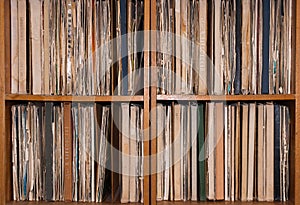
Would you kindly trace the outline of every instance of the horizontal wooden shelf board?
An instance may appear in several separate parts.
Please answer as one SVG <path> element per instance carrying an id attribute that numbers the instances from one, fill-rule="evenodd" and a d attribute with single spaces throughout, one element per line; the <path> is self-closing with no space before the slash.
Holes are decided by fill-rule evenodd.
<path id="1" fill-rule="evenodd" d="M 278 101 L 291 100 L 295 100 L 296 98 L 294 94 L 280 94 L 276 95 L 157 95 L 157 100 L 162 101 L 212 101 Z"/>
<path id="2" fill-rule="evenodd" d="M 294 204 L 290 201 L 286 202 L 256 202 L 258 201 L 250 202 L 245 202 L 237 201 L 233 202 L 217 201 L 216 202 L 208 201 L 202 202 L 204 201 L 198 202 L 187 201 L 185 202 L 181 201 L 175 202 L 167 201 L 163 201 L 161 202 L 157 202 L 157 205 L 217 205 L 221 204 L 230 205 L 240 204 L 251 205 L 270 205 L 274 204 L 275 205 L 279 204 L 284 205 L 290 205 Z M 69 204 L 71 205 L 76 204 L 81 205 L 79 204 L 97 205 L 101 204 L 102 205 L 112 205 L 110 204 L 119 205 L 123 205 L 119 202 L 110 202 L 94 203 L 70 202 L 44 202 L 46 201 L 33 202 L 23 201 L 21 202 L 12 201 L 5 204 L 10 205 L 35 205 L 39 204 L 52 205 L 64 205 Z M 140 203 L 129 203 L 132 204 L 142 204 Z"/>
<path id="3" fill-rule="evenodd" d="M 290 201 L 284 202 L 261 202 L 255 201 L 249 202 L 233 201 L 235 202 L 223 201 L 188 201 L 184 202 L 180 201 L 175 202 L 167 201 L 160 201 L 162 202 L 157 202 L 157 205 L 222 205 L 220 204 L 231 205 L 241 204 L 248 205 L 270 205 L 274 204 L 275 205 L 279 204 L 284 205 L 290 205 L 294 204 Z"/>
<path id="4" fill-rule="evenodd" d="M 34 201 L 12 201 L 5 203 L 8 205 L 40 205 L 38 204 L 45 205 L 74 205 L 76 204 L 81 205 L 85 204 L 90 205 L 125 205 L 119 202 L 103 202 L 99 203 L 93 202 L 59 202 L 55 202 L 37 201 L 38 202 Z M 132 204 L 137 204 L 139 205 L 143 203 L 129 203 Z"/>
<path id="5" fill-rule="evenodd" d="M 51 96 L 31 95 L 22 95 L 12 94 L 8 94 L 4 97 L 6 101 L 40 101 L 61 102 L 141 102 L 144 100 L 144 96 L 140 95 L 136 96 Z"/>

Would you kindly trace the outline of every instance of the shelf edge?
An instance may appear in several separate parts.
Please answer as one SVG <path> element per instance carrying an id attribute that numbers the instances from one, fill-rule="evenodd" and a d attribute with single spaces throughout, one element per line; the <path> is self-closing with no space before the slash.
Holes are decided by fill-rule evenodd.
<path id="1" fill-rule="evenodd" d="M 294 100 L 296 99 L 295 94 L 279 94 L 277 95 L 218 95 L 220 96 L 214 95 L 157 95 L 157 100 L 160 101 L 283 101 Z"/>
<path id="2" fill-rule="evenodd" d="M 51 96 L 31 95 L 24 95 L 12 94 L 8 94 L 4 97 L 6 101 L 38 101 L 45 102 L 49 101 L 54 102 L 140 102 L 144 101 L 144 96 L 140 95 L 136 96 Z"/>

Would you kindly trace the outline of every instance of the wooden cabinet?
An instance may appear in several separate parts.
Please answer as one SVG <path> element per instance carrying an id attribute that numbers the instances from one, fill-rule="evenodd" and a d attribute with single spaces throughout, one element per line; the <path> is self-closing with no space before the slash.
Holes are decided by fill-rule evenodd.
<path id="1" fill-rule="evenodd" d="M 0 168 L 0 204 L 33 204 L 36 202 L 13 202 L 12 199 L 11 136 L 11 105 L 20 102 L 34 101 L 45 102 L 49 101 L 58 102 L 69 102 L 73 101 L 80 102 L 135 102 L 143 105 L 144 109 L 144 129 L 146 130 L 144 134 L 145 139 L 144 144 L 144 156 L 153 155 L 157 152 L 156 147 L 157 143 L 156 136 L 156 126 L 152 126 L 156 121 L 156 112 L 154 111 L 158 102 L 188 101 L 193 100 L 204 102 L 213 101 L 227 101 L 232 102 L 241 101 L 245 102 L 256 101 L 260 102 L 269 101 L 277 101 L 289 105 L 291 116 L 291 127 L 292 129 L 290 147 L 290 201 L 284 204 L 300 204 L 300 99 L 300 2 L 296 0 L 294 6 L 293 39 L 293 57 L 293 70 L 292 75 L 294 79 L 294 94 L 278 95 L 239 95 L 217 96 L 205 95 L 201 96 L 187 95 L 157 95 L 157 88 L 149 85 L 156 85 L 157 79 L 157 73 L 146 69 L 144 73 L 144 91 L 143 95 L 133 96 L 98 96 L 94 97 L 86 96 L 50 96 L 20 95 L 10 94 L 10 44 L 10 1 L 6 0 L 0 0 Z M 156 202 L 156 173 L 144 176 L 144 204 L 182 204 L 183 202 Z M 144 11 L 144 30 L 156 30 L 156 0 L 145 0 Z M 149 66 L 156 66 L 156 57 L 155 52 L 156 44 L 155 37 L 146 35 L 144 39 L 145 42 L 144 65 L 147 69 Z M 154 157 L 144 162 L 144 170 L 156 170 L 156 158 Z M 213 202 L 184 202 L 186 204 L 216 204 Z M 264 204 L 259 202 L 247 202 L 244 204 Z M 237 200 L 236 204 L 241 203 Z M 274 202 L 270 204 L 275 204 L 278 202 Z M 58 203 L 63 205 L 63 202 Z"/>

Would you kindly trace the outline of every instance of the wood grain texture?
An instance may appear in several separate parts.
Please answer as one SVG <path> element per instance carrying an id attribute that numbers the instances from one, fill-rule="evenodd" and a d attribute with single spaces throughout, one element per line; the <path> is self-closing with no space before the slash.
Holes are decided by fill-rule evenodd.
<path id="1" fill-rule="evenodd" d="M 5 13 L 5 5 L 7 1 L 2 0 L 1 2 L 0 0 L 0 74 L 0 128 L 0 162 L 0 166 L 5 169 L 0 169 L 0 205 L 5 204 L 6 201 L 8 197 L 9 192 L 7 189 L 6 171 L 5 167 L 7 167 L 7 159 L 6 150 L 7 152 L 6 145 L 7 139 L 5 136 L 5 96 L 4 98 L 5 92 L 5 75 L 3 75 L 5 72 L 6 63 L 5 42 L 5 22 L 9 21 L 7 20 L 9 16 L 5 18 L 6 11 Z"/>
<path id="2" fill-rule="evenodd" d="M 32 95 L 23 95 L 13 94 L 9 94 L 4 98 L 8 101 L 42 101 L 63 102 L 141 102 L 144 100 L 144 96 L 141 95 L 137 96 L 52 96 Z"/>
<path id="3" fill-rule="evenodd" d="M 181 204 L 188 205 L 219 205 L 217 204 L 232 205 L 236 204 L 243 205 L 274 205 L 278 204 L 283 205 L 291 205 L 294 203 L 290 202 L 286 202 L 284 203 L 278 202 L 243 202 L 239 201 L 233 202 L 224 202 L 226 201 L 218 202 L 211 201 L 199 202 L 193 202 L 189 201 L 182 203 L 184 202 L 173 202 L 166 201 L 162 202 L 159 202 L 156 204 L 161 205 L 183 205 Z"/>
<path id="4" fill-rule="evenodd" d="M 219 204 L 230 205 L 235 204 L 237 203 L 231 202 L 209 202 L 211 201 L 203 202 L 192 202 L 188 201 L 183 203 L 184 202 L 175 202 L 163 201 L 161 202 L 157 202 L 158 205 L 183 205 L 181 204 L 188 205 L 200 205 L 198 204 L 205 205 L 214 205 Z M 38 204 L 45 205 L 63 205 L 68 204 L 81 205 L 84 203 L 76 202 L 69 203 L 59 202 L 10 202 L 6 204 L 9 205 L 40 205 Z M 267 203 L 265 202 L 238 202 L 238 204 L 243 205 L 264 205 Z M 281 202 L 268 202 L 267 205 L 291 205 L 294 203 L 290 202 L 280 203 Z M 102 205 L 112 205 L 112 203 L 108 203 L 104 202 L 105 203 L 100 203 Z M 99 205 L 99 203 L 87 203 L 89 205 Z M 113 203 L 113 205 L 123 205 L 125 204 L 117 203 Z M 129 203 L 132 204 L 142 204 L 140 203 Z"/>
<path id="5" fill-rule="evenodd" d="M 291 151 L 292 159 L 294 159 L 294 163 L 293 161 L 292 164 L 294 166 L 290 172 L 292 172 L 291 176 L 292 175 L 290 180 L 292 181 L 291 185 L 293 185 L 290 192 L 291 194 L 291 199 L 295 204 L 299 204 L 300 202 L 300 185 L 299 187 L 300 179 L 300 125 L 300 71 L 300 57 L 299 59 L 300 51 L 300 2 L 296 0 L 294 8 L 296 8 L 295 15 L 295 20 L 296 30 L 293 34 L 295 35 L 295 41 L 294 45 L 295 45 L 294 51 L 295 61 L 295 90 L 296 96 L 295 111 L 295 135 L 291 137 L 293 138 L 292 142 L 294 142 L 291 147 Z"/>
<path id="6" fill-rule="evenodd" d="M 112 202 L 100 202 L 102 203 L 90 202 L 86 203 L 80 202 L 72 202 L 68 203 L 64 202 L 50 202 L 40 201 L 36 202 L 32 201 L 33 202 L 25 201 L 19 202 L 13 201 L 9 201 L 11 202 L 7 202 L 6 205 L 64 205 L 68 204 L 77 205 L 84 205 L 82 204 L 91 205 L 124 205 L 124 203 L 116 202 L 110 203 Z M 140 205 L 143 203 L 126 203 L 129 204 Z"/>
<path id="7" fill-rule="evenodd" d="M 220 204 L 229 205 L 236 204 L 233 202 L 213 202 L 209 201 L 203 202 L 192 202 L 188 201 L 183 203 L 184 202 L 175 202 L 164 201 L 160 202 L 157 202 L 158 205 L 183 205 L 181 204 L 190 205 L 200 205 L 198 204 L 205 205 L 213 205 Z M 63 205 L 68 204 L 81 205 L 84 203 L 76 202 L 69 203 L 59 202 L 10 202 L 6 204 L 9 205 L 39 205 L 37 204 L 46 205 Z M 238 202 L 238 204 L 245 205 L 264 205 L 267 203 L 265 202 Z M 289 202 L 282 203 L 278 202 L 268 202 L 267 205 L 292 205 L 293 203 L 291 201 Z M 105 203 L 100 203 L 102 205 L 112 205 L 112 203 L 109 203 L 103 202 Z M 99 203 L 92 203 L 88 203 L 88 205 L 99 205 Z M 125 204 L 117 203 L 113 203 L 115 205 L 123 205 Z M 140 203 L 132 203 L 135 204 L 142 204 Z"/>
<path id="8" fill-rule="evenodd" d="M 151 128 L 150 132 L 151 140 L 151 170 L 153 174 L 151 176 L 151 204 L 154 205 L 156 204 L 157 190 L 157 176 L 156 172 L 157 166 L 157 160 L 156 155 L 157 151 L 156 126 L 156 98 L 157 92 L 156 88 L 157 82 L 157 72 L 155 71 L 157 63 L 156 62 L 156 51 L 155 53 L 156 47 L 156 35 L 152 35 L 151 38 L 151 71 L 151 97 L 150 95 L 151 103 L 150 107 L 151 113 L 150 117 L 151 123 Z M 156 12 L 157 13 L 156 1 L 152 0 L 151 3 L 151 14 L 155 14 L 151 16 L 151 30 L 156 30 L 157 26 Z"/>
<path id="9" fill-rule="evenodd" d="M 144 195 L 144 204 L 146 205 L 150 205 L 151 203 L 151 193 L 150 191 L 151 187 L 151 183 L 150 176 L 147 174 L 151 168 L 150 161 L 146 160 L 150 154 L 150 143 L 149 139 L 150 133 L 149 129 L 150 123 L 149 124 L 150 102 L 149 96 L 150 76 L 149 70 L 150 64 L 150 54 L 149 50 L 150 46 L 150 37 L 146 32 L 144 38 L 144 47 L 145 51 L 144 54 L 144 68 L 145 66 L 144 75 L 144 129 L 144 157 L 144 189 L 143 187 Z M 144 3 L 144 30 L 148 31 L 149 29 L 150 31 L 150 18 L 151 0 L 145 0 Z"/>
<path id="10" fill-rule="evenodd" d="M 157 100 L 162 101 L 280 101 L 295 100 L 296 98 L 297 97 L 293 94 L 286 94 L 282 95 L 214 95 L 216 96 L 210 95 L 159 95 L 157 96 Z"/>

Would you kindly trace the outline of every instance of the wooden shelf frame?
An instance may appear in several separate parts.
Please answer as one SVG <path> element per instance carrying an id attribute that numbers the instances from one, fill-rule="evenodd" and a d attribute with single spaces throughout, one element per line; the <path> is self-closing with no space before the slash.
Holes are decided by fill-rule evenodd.
<path id="1" fill-rule="evenodd" d="M 5 96 L 5 83 L 6 81 L 5 70 L 10 69 L 10 50 L 9 46 L 10 42 L 7 42 L 7 37 L 10 33 L 5 29 L 9 29 L 10 25 L 9 16 L 9 5 L 10 4 L 6 3 L 10 1 L 1 0 L 0 3 L 0 74 L 0 132 L 0 166 L 3 168 L 0 172 L 0 193 L 2 193 L 0 197 L 0 204 L 5 204 L 10 194 L 11 187 L 8 187 L 9 183 L 8 184 L 7 178 L 11 176 L 8 168 L 10 165 L 9 159 L 10 155 L 7 151 L 7 148 L 10 144 L 6 136 L 6 132 L 5 127 L 7 116 L 6 117 Z"/>
<path id="2" fill-rule="evenodd" d="M 12 201 L 12 188 L 11 183 L 12 179 L 11 168 L 11 129 L 10 131 L 11 115 L 10 106 L 15 103 L 32 101 L 39 102 L 95 102 L 111 103 L 128 102 L 132 102 L 142 104 L 144 108 L 144 135 L 145 139 L 149 138 L 149 118 L 150 100 L 149 96 L 150 88 L 150 73 L 146 70 L 143 77 L 144 85 L 144 92 L 142 95 L 130 96 L 63 96 L 26 95 L 22 95 L 10 94 L 10 22 L 10 1 L 6 0 L 0 0 L 0 81 L 0 165 L 2 168 L 0 171 L 0 205 L 9 204 L 67 204 L 81 204 L 78 202 L 30 202 L 26 201 L 22 202 L 18 202 Z M 144 0 L 144 30 L 150 30 L 150 0 Z M 150 66 L 150 52 L 148 52 L 150 43 L 150 36 L 145 35 L 144 40 L 144 44 L 146 52 L 144 52 L 144 67 L 146 68 Z M 150 176 L 144 176 L 144 204 L 149 205 L 150 203 Z M 114 190 L 119 181 L 119 174 L 115 173 L 112 173 L 112 190 Z M 146 140 L 144 143 L 144 155 L 147 156 L 150 154 L 150 141 Z M 118 144 L 120 139 L 112 134 L 111 139 L 113 144 Z M 144 170 L 150 170 L 150 160 L 144 162 Z M 112 204 L 112 202 L 104 202 L 103 204 Z M 114 204 L 122 204 L 118 201 L 113 203 Z M 114 194 L 112 194 L 112 198 L 115 199 Z M 89 203 L 93 205 L 97 203 Z"/>
<path id="3" fill-rule="evenodd" d="M 44 96 L 22 95 L 14 95 L 8 94 L 10 91 L 10 82 L 10 73 L 6 71 L 10 70 L 10 10 L 9 1 L 5 0 L 0 0 L 0 165 L 2 168 L 0 171 L 0 205 L 9 204 L 31 205 L 32 204 L 67 204 L 63 202 L 15 202 L 11 201 L 12 186 L 10 186 L 11 174 L 11 154 L 10 149 L 11 145 L 10 138 L 10 130 L 6 123 L 10 122 L 10 111 L 7 104 L 11 102 L 24 101 L 45 101 L 68 102 L 72 101 L 81 102 L 141 102 L 144 106 L 144 127 L 147 131 L 150 125 L 150 118 L 152 125 L 150 131 L 145 133 L 145 139 L 152 139 L 145 141 L 144 148 L 144 155 L 156 154 L 156 129 L 153 125 L 156 121 L 156 116 L 155 109 L 158 101 L 188 101 L 190 100 L 203 101 L 273 101 L 292 102 L 292 114 L 294 119 L 292 132 L 294 133 L 291 142 L 291 160 L 290 201 L 282 204 L 300 204 L 300 106 L 300 57 L 300 18 L 300 2 L 295 0 L 294 22 L 293 27 L 294 31 L 293 42 L 293 47 L 294 53 L 293 58 L 294 66 L 294 94 L 288 95 L 255 95 L 219 96 L 211 96 L 207 95 L 203 96 L 185 95 L 157 95 L 157 91 L 155 87 L 149 88 L 151 76 L 151 85 L 156 85 L 157 77 L 155 72 L 144 72 L 144 79 L 145 87 L 143 96 Z M 176 204 L 182 204 L 182 202 L 156 202 L 156 175 L 144 176 L 144 204 Z M 144 22 L 145 30 L 156 30 L 156 0 L 145 0 L 145 20 Z M 156 67 L 156 57 L 155 52 L 151 52 L 149 48 L 156 49 L 156 39 L 152 35 L 150 43 L 150 36 L 145 36 L 145 45 L 144 64 L 145 68 Z M 145 161 L 144 166 L 144 170 L 156 170 L 156 158 L 152 157 L 150 161 Z M 238 202 L 220 202 L 219 204 L 223 203 L 228 204 L 266 204 L 259 202 Z M 186 202 L 183 204 L 215 204 L 215 202 Z M 280 204 L 277 202 L 267 203 L 270 204 Z M 75 201 L 71 204 L 77 204 Z M 106 205 L 111 203 L 102 203 Z"/>
<path id="4" fill-rule="evenodd" d="M 63 205 L 67 203 L 63 202 L 9 202 L 8 205 L 52 205 Z M 290 202 L 283 202 L 285 203 L 277 202 L 240 202 L 237 204 L 246 205 L 280 205 L 291 205 L 294 203 Z M 197 202 L 193 202 L 189 201 L 182 203 L 184 202 L 177 202 L 163 201 L 156 204 L 161 205 L 183 205 L 181 204 L 188 205 L 195 205 L 200 204 Z M 223 202 L 225 203 L 219 202 L 213 202 L 207 201 L 209 202 L 200 202 L 201 205 L 211 205 L 222 204 L 229 205 L 236 204 L 233 202 Z M 105 203 L 86 203 L 89 205 L 112 205 L 112 203 L 108 203 L 104 202 Z M 72 202 L 72 204 L 77 205 L 82 205 L 83 203 L 76 202 Z M 123 205 L 125 204 L 117 203 L 113 203 L 113 205 Z"/>
<path id="5" fill-rule="evenodd" d="M 157 141 L 156 138 L 156 106 L 158 102 L 172 102 L 172 104 L 177 101 L 200 101 L 204 102 L 215 101 L 227 101 L 232 102 L 239 101 L 246 102 L 257 101 L 261 102 L 272 101 L 280 101 L 280 103 L 286 104 L 290 107 L 291 117 L 291 135 L 292 137 L 290 143 L 290 190 L 289 201 L 284 203 L 280 202 L 259 202 L 255 201 L 251 202 L 243 202 L 239 201 L 231 202 L 227 202 L 223 201 L 219 202 L 193 202 L 189 201 L 185 202 L 180 201 L 180 202 L 165 201 L 159 202 L 156 201 L 156 188 L 157 190 L 156 174 L 151 175 L 151 204 L 167 205 L 172 204 L 194 204 L 192 205 L 201 204 L 267 204 L 300 204 L 300 127 L 300 49 L 300 1 L 294 0 L 293 11 L 292 34 L 293 32 L 292 41 L 292 48 L 293 52 L 292 59 L 292 88 L 293 94 L 275 95 L 223 95 L 219 96 L 205 95 L 157 95 L 157 89 L 155 86 L 151 88 L 151 98 L 150 96 L 151 104 L 151 114 L 150 118 L 153 125 L 151 128 L 151 135 L 152 139 L 151 146 L 151 154 L 155 155 L 157 151 L 156 146 Z M 152 0 L 151 3 L 151 13 L 153 13 L 153 17 L 151 19 L 151 29 L 156 30 L 156 0 Z M 157 72 L 151 72 L 151 85 L 157 85 Z M 151 62 L 151 67 L 156 68 L 156 53 L 152 51 Z M 152 171 L 156 170 L 156 158 L 152 158 Z M 156 40 L 154 37 L 151 41 L 151 46 L 156 49 Z"/>

